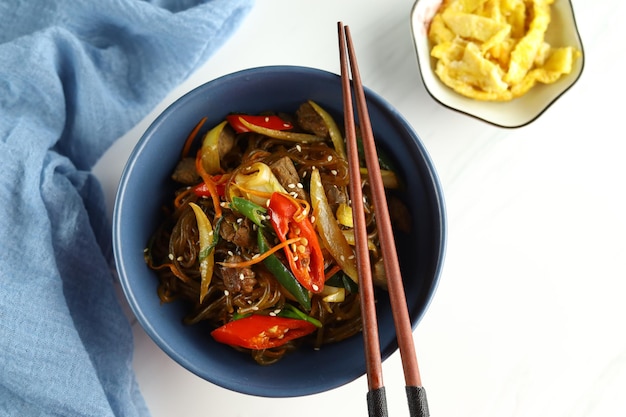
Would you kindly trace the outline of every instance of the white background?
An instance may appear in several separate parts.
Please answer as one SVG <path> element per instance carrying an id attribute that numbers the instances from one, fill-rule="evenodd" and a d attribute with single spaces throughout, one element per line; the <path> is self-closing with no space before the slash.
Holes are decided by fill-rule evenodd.
<path id="1" fill-rule="evenodd" d="M 626 3 L 619 0 L 573 1 L 586 56 L 584 73 L 578 83 L 534 123 L 519 129 L 501 129 L 444 108 L 427 95 L 419 75 L 410 26 L 411 1 L 307 0 L 257 0 L 256 6 L 233 37 L 198 72 L 166 98 L 151 114 L 110 149 L 94 170 L 103 183 L 111 212 L 117 184 L 127 157 L 144 130 L 167 105 L 197 85 L 233 71 L 263 65 L 290 64 L 316 67 L 338 73 L 336 23 L 341 20 L 351 27 L 364 83 L 394 105 L 412 124 L 429 151 L 440 176 L 447 205 L 448 231 L 445 265 L 436 294 L 414 337 L 432 416 L 551 416 L 626 416 L 626 302 L 626 202 L 624 182 L 626 178 L 626 137 L 624 130 Z M 153 416 L 291 416 L 367 416 L 365 377 L 327 393 L 300 398 L 280 399 L 259 398 L 231 392 L 199 379 L 168 358 L 135 323 L 135 367 L 140 387 Z M 390 416 L 408 415 L 401 366 L 397 352 L 383 366 Z"/>

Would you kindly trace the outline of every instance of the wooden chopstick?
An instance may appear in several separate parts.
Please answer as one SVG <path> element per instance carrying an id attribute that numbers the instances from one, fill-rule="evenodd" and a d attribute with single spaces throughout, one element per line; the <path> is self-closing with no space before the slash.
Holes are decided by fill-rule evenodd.
<path id="1" fill-rule="evenodd" d="M 343 35 L 343 25 L 339 22 L 339 40 L 344 116 L 347 154 L 349 162 L 350 184 L 350 192 L 355 232 L 357 269 L 359 276 L 359 284 L 361 311 L 362 316 L 368 386 L 368 407 L 370 416 L 382 417 L 387 415 L 387 408 L 382 373 L 382 365 L 373 287 L 365 221 L 364 206 L 360 178 L 360 169 L 350 82 L 348 62 L 346 55 L 346 39 Z"/>
<path id="2" fill-rule="evenodd" d="M 350 65 L 354 94 L 360 124 L 363 146 L 376 217 L 393 316 L 405 379 L 407 398 L 411 417 L 428 417 L 429 413 L 425 391 L 422 385 L 413 338 L 412 330 L 387 202 L 379 164 L 375 141 L 356 57 L 349 27 L 338 21 L 341 72 L 347 151 L 351 178 L 350 191 L 353 210 L 356 245 L 356 256 L 359 275 L 368 385 L 368 405 L 369 415 L 378 417 L 387 416 L 387 408 L 382 373 L 382 368 L 369 253 L 367 246 L 367 234 L 364 215 L 359 163 L 350 79 L 348 72 L 348 58 Z"/>

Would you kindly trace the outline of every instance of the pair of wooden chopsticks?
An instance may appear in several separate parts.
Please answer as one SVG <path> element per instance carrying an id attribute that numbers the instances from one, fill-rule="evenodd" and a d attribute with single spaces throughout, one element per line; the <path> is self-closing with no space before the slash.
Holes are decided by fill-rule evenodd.
<path id="1" fill-rule="evenodd" d="M 378 160 L 377 152 L 363 88 L 349 28 L 338 21 L 340 57 L 345 129 L 350 173 L 350 193 L 353 210 L 356 246 L 356 257 L 360 281 L 361 303 L 368 385 L 367 402 L 370 417 L 387 417 L 387 404 L 382 375 L 382 365 L 369 254 L 367 243 L 367 234 L 360 178 L 360 171 L 348 60 L 349 58 L 356 105 L 359 119 L 367 169 L 376 215 L 378 231 L 387 279 L 392 311 L 404 373 L 410 417 L 428 417 L 429 413 L 425 390 L 422 385 L 414 345 L 411 326 L 388 208 Z"/>

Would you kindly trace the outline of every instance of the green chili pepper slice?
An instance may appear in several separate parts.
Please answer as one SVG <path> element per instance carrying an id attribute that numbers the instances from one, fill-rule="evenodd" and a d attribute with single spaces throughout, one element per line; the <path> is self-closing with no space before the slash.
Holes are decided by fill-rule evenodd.
<path id="1" fill-rule="evenodd" d="M 245 216 L 258 226 L 262 228 L 265 227 L 265 223 L 267 210 L 263 207 L 246 199 L 239 197 L 234 196 L 230 204 L 231 208 L 237 211 Z"/>
<path id="2" fill-rule="evenodd" d="M 308 291 L 300 284 L 292 273 L 273 253 L 262 261 L 267 268 L 276 278 L 279 282 L 289 293 L 293 295 L 297 302 L 308 311 L 311 309 L 311 301 Z M 263 233 L 263 229 L 262 227 L 258 229 L 258 241 L 259 251 L 263 253 L 269 250 L 270 247 Z"/>
<path id="3" fill-rule="evenodd" d="M 273 254 L 263 260 L 263 263 L 270 272 L 275 276 L 278 281 L 296 300 L 300 305 L 308 311 L 311 309 L 311 300 L 308 292 L 297 280 L 291 271 Z M 258 226 L 257 244 L 261 253 L 266 252 L 271 248 L 264 234 L 265 229 L 270 230 L 272 228 L 267 227 L 266 218 L 267 209 L 241 197 L 233 197 L 230 205 L 232 209 L 237 211 L 245 216 Z"/>
<path id="4" fill-rule="evenodd" d="M 290 304 L 286 304 L 278 314 L 279 317 L 291 318 L 304 320 L 309 322 L 313 324 L 318 328 L 322 328 L 322 323 L 318 320 L 312 317 L 301 311 L 294 306 Z"/>

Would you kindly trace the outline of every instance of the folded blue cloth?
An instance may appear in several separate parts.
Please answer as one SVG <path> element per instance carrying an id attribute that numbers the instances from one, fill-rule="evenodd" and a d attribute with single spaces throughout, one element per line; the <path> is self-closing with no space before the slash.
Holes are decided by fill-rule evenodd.
<path id="1" fill-rule="evenodd" d="M 101 187 L 89 170 L 112 143 L 133 126 L 215 51 L 236 29 L 252 5 L 250 0 L 54 0 L 38 1 L 0 0 L 0 407 L 0 416 L 132 416 L 149 415 L 132 373 L 132 331 L 115 296 L 110 232 Z"/>

